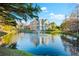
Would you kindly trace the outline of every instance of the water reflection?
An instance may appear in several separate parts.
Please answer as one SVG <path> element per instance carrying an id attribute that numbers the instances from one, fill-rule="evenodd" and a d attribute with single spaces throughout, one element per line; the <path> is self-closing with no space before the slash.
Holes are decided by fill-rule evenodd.
<path id="1" fill-rule="evenodd" d="M 42 34 L 40 35 L 36 34 L 32 34 L 30 37 L 31 42 L 33 42 L 35 46 L 42 45 L 48 45 L 48 44 L 50 40 L 53 41 L 53 37 L 50 35 L 45 35 L 47 34 L 43 35 Z"/>
<path id="2" fill-rule="evenodd" d="M 19 41 L 18 39 L 16 48 L 20 50 L 25 50 L 23 51 L 29 52 L 35 55 L 49 55 L 56 56 L 63 55 L 61 56 L 66 55 L 64 56 L 69 55 L 67 56 L 72 55 L 79 55 L 79 51 L 77 46 L 74 45 L 77 44 L 72 42 L 75 41 L 76 43 L 76 40 L 69 38 L 69 40 L 66 36 L 58 34 L 56 35 L 43 34 L 39 34 L 41 35 L 30 33 L 32 34 L 28 33 L 23 34 L 25 33 L 21 34 L 21 36 L 19 36 Z"/>
<path id="3" fill-rule="evenodd" d="M 72 56 L 73 55 L 77 55 L 75 56 L 79 55 L 79 45 L 78 47 L 79 43 L 79 42 L 77 38 L 76 39 L 75 41 L 74 38 L 67 39 L 69 38 L 66 36 L 61 36 L 61 38 L 62 38 L 65 49 L 65 51 L 70 52 Z"/>

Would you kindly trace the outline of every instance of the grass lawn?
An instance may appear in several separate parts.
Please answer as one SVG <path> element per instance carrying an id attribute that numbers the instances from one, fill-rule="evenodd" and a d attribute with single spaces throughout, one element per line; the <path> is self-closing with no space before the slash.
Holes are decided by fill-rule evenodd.
<path id="1" fill-rule="evenodd" d="M 24 52 L 25 51 L 22 51 L 14 49 L 4 48 L 0 47 L 0 56 L 32 56 L 32 54 Z"/>

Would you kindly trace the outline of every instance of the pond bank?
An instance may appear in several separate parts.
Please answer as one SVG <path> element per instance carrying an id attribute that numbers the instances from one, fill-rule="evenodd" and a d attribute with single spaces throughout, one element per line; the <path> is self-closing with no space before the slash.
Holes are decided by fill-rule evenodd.
<path id="1" fill-rule="evenodd" d="M 1 35 L 0 39 L 1 37 L 0 41 L 1 39 L 0 44 L 0 56 L 31 56 L 32 54 L 25 52 L 15 49 L 14 49 L 10 47 L 9 47 L 12 43 L 16 43 L 16 40 L 15 40 L 18 36 L 17 37 L 18 33 L 19 32 L 12 30 L 14 31 L 9 32 L 5 35 L 2 35 L 2 32 Z M 7 31 L 6 30 L 6 32 L 7 32 Z M 6 48 L 5 49 L 5 47 L 6 47 Z"/>
<path id="2" fill-rule="evenodd" d="M 61 32 L 61 34 L 71 35 L 75 37 L 79 38 L 79 33 L 77 34 L 65 32 Z"/>
<path id="3" fill-rule="evenodd" d="M 25 51 L 22 51 L 14 49 L 4 48 L 0 47 L 0 56 L 32 56 L 32 54 L 24 52 Z"/>

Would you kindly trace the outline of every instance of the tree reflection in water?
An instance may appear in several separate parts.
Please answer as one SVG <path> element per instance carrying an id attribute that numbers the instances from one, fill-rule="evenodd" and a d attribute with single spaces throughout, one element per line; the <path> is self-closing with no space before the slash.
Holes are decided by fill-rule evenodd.
<path id="1" fill-rule="evenodd" d="M 65 50 L 66 51 L 71 53 L 71 55 L 74 55 L 72 56 L 77 55 L 75 56 L 79 55 L 79 41 L 78 37 L 75 41 L 73 38 L 69 39 L 65 36 L 61 36 L 61 37 L 63 41 L 63 43 Z"/>
<path id="2" fill-rule="evenodd" d="M 54 35 L 46 34 L 42 34 L 38 35 L 37 33 L 24 33 L 26 34 L 21 34 L 23 35 L 18 38 L 20 38 L 17 42 L 16 48 L 20 50 L 23 50 L 31 53 L 37 55 L 66 55 L 64 56 L 69 55 L 79 55 L 79 48 L 78 50 L 79 46 L 77 45 L 79 45 L 78 41 L 79 43 L 78 39 L 76 40 L 75 41 L 72 37 L 71 39 L 66 37 L 68 37 L 66 34 L 65 36 L 60 34 Z"/>

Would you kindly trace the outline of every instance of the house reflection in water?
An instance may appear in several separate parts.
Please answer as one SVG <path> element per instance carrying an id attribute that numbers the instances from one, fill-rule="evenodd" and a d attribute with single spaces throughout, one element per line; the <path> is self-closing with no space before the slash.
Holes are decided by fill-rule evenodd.
<path id="1" fill-rule="evenodd" d="M 40 45 L 48 45 L 49 41 L 53 41 L 53 37 L 50 35 L 46 35 L 48 34 L 43 35 L 39 34 L 41 35 L 39 37 L 36 33 L 36 35 L 32 35 L 31 38 L 32 43 L 33 42 L 36 47 Z"/>

